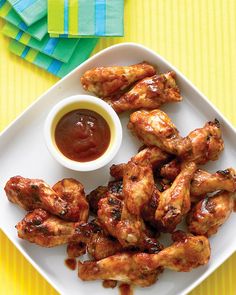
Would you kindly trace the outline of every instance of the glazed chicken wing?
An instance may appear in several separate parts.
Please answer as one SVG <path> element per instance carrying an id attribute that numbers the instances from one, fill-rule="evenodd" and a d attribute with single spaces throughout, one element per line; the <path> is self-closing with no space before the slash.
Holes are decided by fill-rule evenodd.
<path id="1" fill-rule="evenodd" d="M 156 71 L 154 67 L 145 62 L 142 63 L 128 66 L 120 66 L 100 67 L 94 68 L 90 70 L 86 71 L 80 79 L 82 85 L 85 90 L 93 93 L 98 96 L 103 98 L 113 96 L 121 93 L 131 85 L 136 82 L 146 77 L 149 77 L 155 75 Z"/>
<path id="2" fill-rule="evenodd" d="M 32 243 L 45 247 L 53 247 L 68 243 L 67 252 L 69 257 L 76 257 L 85 254 L 87 248 L 89 254 L 96 259 L 102 259 L 122 250 L 121 244 L 116 240 L 105 233 L 98 222 L 94 220 L 88 223 L 78 222 L 68 222 L 54 216 L 42 209 L 35 209 L 35 210 L 27 214 L 23 220 L 16 225 L 19 237 Z"/>
<path id="3" fill-rule="evenodd" d="M 228 168 L 228 169 L 217 171 L 218 172 L 212 174 L 202 170 L 198 169 L 195 173 L 191 183 L 191 201 L 193 201 L 195 197 L 197 200 L 199 196 L 207 195 L 205 194 L 213 192 L 220 190 L 224 190 L 230 192 L 235 192 L 236 190 L 236 171 L 232 168 Z"/>
<path id="4" fill-rule="evenodd" d="M 9 200 L 10 201 L 18 205 L 24 209 L 28 211 L 38 208 L 42 208 L 55 215 L 57 215 L 63 219 L 71 221 L 75 221 L 82 220 L 86 221 L 88 217 L 88 211 L 89 209 L 88 204 L 85 198 L 84 190 L 82 184 L 75 180 L 71 179 L 65 179 L 59 182 L 55 185 L 56 191 L 47 184 L 42 180 L 38 179 L 32 179 L 24 178 L 20 176 L 16 176 L 11 178 L 6 184 L 5 189 L 6 194 Z"/>
<path id="5" fill-rule="evenodd" d="M 193 131 L 187 136 L 191 142 L 192 148 L 190 152 L 184 159 L 186 161 L 194 161 L 195 163 L 203 165 L 209 161 L 214 161 L 219 158 L 219 154 L 223 151 L 224 147 L 224 143 L 222 138 L 222 134 L 219 121 L 216 118 L 213 122 L 209 122 L 205 124 L 203 128 L 199 128 Z"/>
<path id="6" fill-rule="evenodd" d="M 203 128 L 200 128 L 193 131 L 187 136 L 191 143 L 191 150 L 183 156 L 183 161 L 192 161 L 199 165 L 205 164 L 209 161 L 214 161 L 218 159 L 220 154 L 224 148 L 224 144 L 220 127 L 219 121 L 215 119 L 215 121 L 206 123 Z M 168 163 L 164 165 L 161 169 L 160 173 L 162 177 L 167 179 L 174 180 L 180 170 L 181 157 L 180 159 L 175 159 Z"/>
<path id="7" fill-rule="evenodd" d="M 233 193 L 228 192 L 224 191 L 221 191 L 212 197 L 206 198 L 195 204 L 189 213 L 187 217 L 187 223 L 189 231 L 194 234 L 199 235 L 197 234 L 204 235 L 209 237 L 217 232 L 219 227 L 227 220 L 230 215 L 232 211 L 234 206 L 234 202 Z"/>
<path id="8" fill-rule="evenodd" d="M 86 199 L 83 185 L 78 181 L 74 179 L 70 178 L 66 178 L 62 180 L 57 182 L 52 188 L 57 194 L 59 198 L 66 201 L 67 202 L 67 206 L 66 210 L 67 210 L 66 216 L 68 220 L 75 221 L 86 221 L 88 220 L 89 210 L 89 205 Z"/>
<path id="9" fill-rule="evenodd" d="M 157 208 L 155 214 L 155 219 L 159 222 L 161 231 L 172 232 L 175 228 L 181 221 L 183 216 L 190 210 L 191 201 L 190 200 L 190 183 L 193 176 L 197 168 L 194 162 L 185 163 L 180 173 L 176 178 L 170 188 L 161 193 L 158 202 Z"/>
<path id="10" fill-rule="evenodd" d="M 191 141 L 187 138 L 182 138 L 179 134 L 179 132 L 176 127 L 172 122 L 170 118 L 162 111 L 157 109 L 151 111 L 141 110 L 133 113 L 130 117 L 128 128 L 136 134 L 140 140 L 141 140 L 148 146 L 157 146 L 168 153 L 177 155 L 179 156 L 184 154 L 191 149 Z"/>
<path id="11" fill-rule="evenodd" d="M 173 234 L 174 243 L 168 247 L 156 254 L 136 253 L 138 254 L 125 253 L 117 254 L 95 262 L 89 261 L 79 265 L 79 270 L 78 275 L 83 280 L 88 280 L 107 279 L 116 280 L 141 286 L 148 286 L 152 284 L 156 281 L 158 273 L 162 271 L 164 267 L 173 270 L 187 272 L 194 268 L 205 264 L 209 261 L 210 255 L 210 247 L 208 239 L 203 236 L 194 236 L 178 231 Z M 150 276 L 152 273 L 153 277 Z"/>
<path id="12" fill-rule="evenodd" d="M 122 246 L 126 248 L 132 248 L 134 247 L 140 249 L 149 253 L 156 253 L 162 249 L 162 247 L 156 239 L 149 236 L 144 224 L 142 220 L 139 216 L 132 215 L 127 209 L 123 201 L 115 197 L 111 194 L 106 198 L 102 198 L 99 202 L 98 218 L 102 225 L 107 231 L 109 234 L 118 239 Z"/>
<path id="13" fill-rule="evenodd" d="M 148 160 L 152 166 L 152 170 L 157 168 L 168 160 L 170 159 L 170 155 L 160 149 L 159 147 L 154 146 L 152 147 L 147 147 L 140 151 L 138 154 L 131 158 L 131 160 L 135 163 L 140 164 L 138 163 L 143 163 Z M 110 175 L 116 179 L 122 179 L 124 175 L 124 170 L 126 165 L 127 164 L 123 163 L 122 164 L 112 165 L 110 168 Z"/>
<path id="14" fill-rule="evenodd" d="M 144 162 L 136 164 L 135 162 L 131 160 L 125 165 L 123 183 L 123 193 L 126 206 L 130 213 L 136 215 L 140 216 L 143 206 L 148 203 L 152 195 L 154 188 L 154 180 L 153 176 L 152 167 L 148 160 Z"/>
<path id="15" fill-rule="evenodd" d="M 179 89 L 176 83 L 175 78 L 175 72 L 169 72 L 159 75 L 155 75 L 151 77 L 144 78 L 143 80 L 139 82 L 129 91 L 116 99 L 105 98 L 105 101 L 109 103 L 117 113 L 129 110 L 136 110 L 141 108 L 148 109 L 154 109 L 158 108 L 162 105 L 169 102 L 178 102 L 182 100 Z"/>
<path id="16" fill-rule="evenodd" d="M 18 232 L 18 236 L 23 239 L 41 246 L 46 247 L 52 247 L 68 243 L 75 233 L 74 224 L 73 222 L 69 222 L 62 220 L 55 216 L 54 216 L 42 209 L 35 209 L 35 210 L 27 214 L 22 221 L 21 221 L 15 226 Z"/>

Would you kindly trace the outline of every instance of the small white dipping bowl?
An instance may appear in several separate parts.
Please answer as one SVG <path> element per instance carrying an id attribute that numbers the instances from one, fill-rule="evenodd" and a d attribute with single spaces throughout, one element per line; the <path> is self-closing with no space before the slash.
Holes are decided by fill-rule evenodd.
<path id="1" fill-rule="evenodd" d="M 118 151 L 120 147 L 122 139 L 122 128 L 119 117 L 113 109 L 107 103 L 96 97 L 87 95 L 76 95 L 64 99 L 55 105 L 47 116 L 44 128 L 44 134 L 46 142 L 49 151 L 56 160 L 62 165 L 67 168 L 78 171 L 90 171 L 98 169 L 106 165 L 114 158 Z M 66 114 L 77 109 L 87 109 L 95 112 L 101 115 L 105 119 L 109 126 L 111 135 L 110 143 L 106 151 L 98 158 L 94 160 L 85 162 L 80 162 L 72 160 L 66 157 L 59 149 L 56 144 L 55 139 L 55 130 L 58 123 L 61 118 Z"/>

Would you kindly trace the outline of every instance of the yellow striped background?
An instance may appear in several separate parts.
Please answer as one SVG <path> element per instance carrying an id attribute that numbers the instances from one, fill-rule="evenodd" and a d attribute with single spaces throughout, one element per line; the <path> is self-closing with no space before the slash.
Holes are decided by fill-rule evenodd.
<path id="1" fill-rule="evenodd" d="M 125 0 L 125 38 L 109 38 L 101 40 L 96 49 L 96 52 L 108 46 L 119 42 L 128 41 L 139 42 L 155 50 L 181 70 L 216 105 L 232 123 L 236 126 L 236 27 L 236 0 Z M 57 79 L 36 67 L 10 54 L 7 49 L 8 41 L 0 34 L 0 131 L 6 126 L 43 92 L 55 83 Z M 14 247 L 0 230 L 0 294 L 7 295 L 53 295 L 57 294 L 53 289 L 33 268 Z M 191 293 L 191 295 L 236 295 L 236 253 Z"/>

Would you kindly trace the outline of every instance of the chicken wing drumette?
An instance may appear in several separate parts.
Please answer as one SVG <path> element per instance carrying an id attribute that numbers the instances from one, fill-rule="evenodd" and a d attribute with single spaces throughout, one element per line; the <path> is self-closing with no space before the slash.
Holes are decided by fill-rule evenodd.
<path id="1" fill-rule="evenodd" d="M 107 102 L 113 107 L 116 112 L 121 112 L 129 110 L 136 110 L 141 108 L 148 109 L 154 109 L 158 108 L 165 103 L 172 102 L 178 102 L 182 100 L 179 89 L 176 83 L 175 78 L 175 72 L 167 72 L 167 73 L 146 78 L 139 82 L 128 92 L 117 98 L 118 99 L 106 98 L 105 101 Z"/>
<path id="2" fill-rule="evenodd" d="M 130 213 L 139 216 L 141 212 L 144 205 L 148 203 L 152 195 L 154 188 L 154 181 L 152 167 L 148 160 L 141 162 L 137 164 L 131 160 L 126 164 L 124 169 L 123 188 L 123 193 L 126 206 Z"/>
<path id="3" fill-rule="evenodd" d="M 81 183 L 73 179 L 64 179 L 58 182 L 54 187 L 56 190 L 53 189 L 47 184 L 42 180 L 38 179 L 32 179 L 24 178 L 20 176 L 16 176 L 11 178 L 6 184 L 5 189 L 6 194 L 9 200 L 10 201 L 18 205 L 24 209 L 28 211 L 38 208 L 42 208 L 55 215 L 57 215 L 63 219 L 71 221 L 76 221 L 81 220 L 86 221 L 88 217 L 88 213 L 89 207 L 85 197 L 84 189 Z"/>
<path id="4" fill-rule="evenodd" d="M 220 127 L 219 121 L 215 119 L 215 121 L 206 123 L 203 128 L 199 128 L 191 132 L 187 137 L 191 143 L 191 148 L 183 157 L 184 161 L 192 161 L 200 165 L 206 164 L 209 161 L 214 161 L 218 159 L 220 154 L 224 148 L 224 144 Z M 177 176 L 179 172 L 180 168 L 181 159 L 175 159 L 169 163 L 165 165 L 161 168 L 161 176 L 165 178 L 173 180 Z"/>
<path id="5" fill-rule="evenodd" d="M 191 203 L 190 196 L 190 183 L 193 176 L 197 168 L 194 162 L 185 163 L 180 173 L 176 178 L 171 187 L 166 190 L 159 195 L 158 203 L 155 214 L 155 218 L 159 225 L 162 231 L 172 232 L 175 228 L 181 221 L 183 216 L 190 210 Z"/>
<path id="6" fill-rule="evenodd" d="M 42 209 L 35 209 L 35 210 L 27 214 L 23 220 L 16 225 L 19 237 L 32 243 L 45 247 L 54 247 L 60 245 L 69 243 L 67 250 L 69 256 L 74 257 L 79 256 L 85 253 L 87 247 L 88 252 L 93 258 L 98 260 L 121 251 L 123 246 L 115 239 L 109 236 L 102 228 L 99 223 L 95 220 L 88 223 L 78 222 L 70 222 L 62 220 L 58 217 L 54 216 Z"/>
<path id="7" fill-rule="evenodd" d="M 189 231 L 194 234 L 198 235 L 204 235 L 209 237 L 217 232 L 219 227 L 227 220 L 233 210 L 234 202 L 233 193 L 228 192 L 224 191 L 221 191 L 212 197 L 206 198 L 195 204 L 189 213 L 186 219 Z"/>
<path id="8" fill-rule="evenodd" d="M 148 146 L 157 146 L 164 151 L 168 153 L 177 155 L 179 156 L 187 153 L 191 148 L 191 143 L 189 138 L 182 138 L 179 133 L 176 127 L 172 122 L 170 118 L 162 111 L 157 109 L 150 111 L 142 110 L 134 112 L 130 117 L 128 128 L 136 134 L 140 140 L 141 140 Z"/>
<path id="9" fill-rule="evenodd" d="M 86 71 L 80 79 L 82 85 L 85 90 L 91 92 L 100 97 L 104 98 L 116 95 L 121 93 L 131 85 L 136 82 L 146 77 L 152 76 L 156 74 L 156 71 L 154 67 L 145 62 L 142 63 L 128 66 L 120 66 L 100 67 L 94 68 L 90 70 Z"/>
<path id="10" fill-rule="evenodd" d="M 210 173 L 206 171 L 199 169 L 195 172 L 193 178 L 191 182 L 190 195 L 191 193 L 191 200 L 192 202 L 200 200 L 202 198 L 204 198 L 207 193 L 215 192 L 219 190 L 224 190 L 230 192 L 236 192 L 236 171 L 232 168 L 226 168 L 228 169 L 218 171 L 214 173 Z M 167 170 L 165 170 L 165 166 L 163 166 L 162 175 L 169 176 L 167 177 L 171 180 L 175 179 L 175 175 L 179 173 L 180 166 L 180 162 L 178 162 L 178 166 L 174 166 L 174 161 L 171 162 L 173 163 L 168 166 Z"/>
<path id="11" fill-rule="evenodd" d="M 27 214 L 22 221 L 21 221 L 15 226 L 18 232 L 18 236 L 23 239 L 41 246 L 46 247 L 52 247 L 68 243 L 72 238 L 75 233 L 74 223 L 62 220 L 55 216 L 54 216 L 42 209 L 35 209 L 35 210 Z"/>
<path id="12" fill-rule="evenodd" d="M 166 162 L 170 159 L 170 155 L 160 149 L 159 147 L 154 146 L 152 147 L 146 147 L 133 157 L 131 159 L 134 163 L 138 163 L 136 164 L 142 163 L 148 160 L 152 166 L 152 169 L 155 169 Z M 110 175 L 116 179 L 122 179 L 124 175 L 124 170 L 126 165 L 127 164 L 124 163 L 120 164 L 115 164 L 110 167 Z"/>
<path id="13" fill-rule="evenodd" d="M 131 214 L 127 209 L 123 201 L 119 199 L 111 194 L 106 198 L 102 198 L 99 202 L 98 218 L 103 227 L 110 235 L 118 239 L 118 240 L 124 248 L 128 248 L 131 249 L 136 248 L 149 253 L 155 253 L 159 251 L 163 248 L 156 239 L 152 237 L 146 228 L 144 223 L 142 219 L 138 216 Z"/>
<path id="14" fill-rule="evenodd" d="M 203 236 L 194 236 L 178 231 L 173 234 L 173 239 L 175 242 L 170 246 L 156 254 L 136 253 L 137 254 L 125 253 L 119 253 L 96 262 L 90 261 L 79 264 L 79 270 L 78 275 L 83 280 L 92 280 L 103 279 L 116 280 L 137 285 L 144 287 L 153 284 L 156 280 L 158 275 L 164 268 L 168 268 L 172 270 L 187 272 L 194 268 L 205 264 L 209 261 L 210 255 L 210 247 L 208 239 Z"/>
<path id="15" fill-rule="evenodd" d="M 205 171 L 198 169 L 195 173 L 191 182 L 191 201 L 193 201 L 196 197 L 196 200 L 198 200 L 200 196 L 204 196 L 208 193 L 214 192 L 220 190 L 224 190 L 230 192 L 235 192 L 236 190 L 236 172 L 233 168 L 229 168 L 224 170 L 220 170 L 215 173 L 209 173 Z"/>

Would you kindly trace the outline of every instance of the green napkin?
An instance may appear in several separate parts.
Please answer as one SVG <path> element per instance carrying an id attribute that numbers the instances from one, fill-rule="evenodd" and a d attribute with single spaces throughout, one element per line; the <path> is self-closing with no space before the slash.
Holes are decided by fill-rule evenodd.
<path id="1" fill-rule="evenodd" d="M 17 41 L 12 39 L 10 43 L 10 47 L 9 48 L 11 52 L 36 65 L 61 78 L 66 75 L 74 69 L 88 58 L 95 47 L 98 39 L 95 38 L 91 39 L 80 39 L 73 54 L 68 62 L 69 63 L 63 63 L 44 54 L 40 52 L 22 44 Z"/>
<path id="2" fill-rule="evenodd" d="M 124 0 L 48 0 L 48 31 L 51 37 L 69 37 L 114 36 L 123 36 L 124 32 L 123 16 L 124 12 Z"/>
<path id="3" fill-rule="evenodd" d="M 8 0 L 8 1 L 16 12 L 27 25 L 29 26 L 36 22 L 45 16 L 46 16 L 47 12 L 47 0 Z"/>
<path id="4" fill-rule="evenodd" d="M 42 39 L 47 33 L 47 17 L 45 17 L 38 21 L 34 24 L 30 26 L 30 27 L 25 24 L 9 3 L 5 0 L 0 0 L 0 17 L 1 17 L 10 23 L 16 26 L 23 31 L 27 33 L 37 40 L 42 40 Z"/>
<path id="5" fill-rule="evenodd" d="M 47 55 L 63 62 L 68 62 L 68 61 L 73 53 L 79 41 L 79 39 L 60 39 L 50 38 L 48 34 L 40 41 L 37 40 L 33 38 L 28 34 L 23 32 L 13 25 L 9 23 L 6 23 L 3 28 L 2 32 L 7 36 L 12 38 L 15 39 L 21 43 L 37 50 Z"/>

